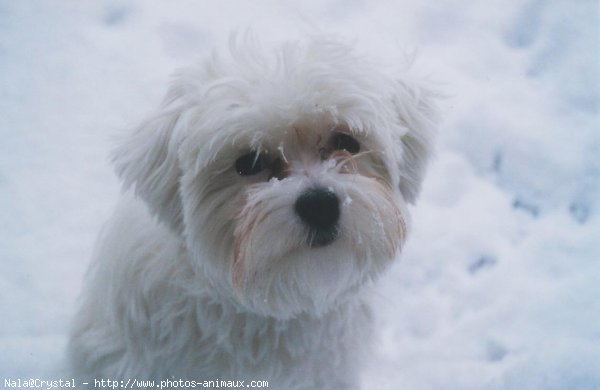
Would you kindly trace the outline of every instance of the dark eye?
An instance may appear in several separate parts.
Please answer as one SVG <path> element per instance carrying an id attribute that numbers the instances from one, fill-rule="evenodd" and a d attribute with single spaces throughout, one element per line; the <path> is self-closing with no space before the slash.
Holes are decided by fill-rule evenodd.
<path id="1" fill-rule="evenodd" d="M 238 174 L 242 176 L 248 176 L 257 174 L 267 167 L 266 155 L 253 151 L 238 158 L 235 163 L 235 168 Z"/>
<path id="2" fill-rule="evenodd" d="M 343 133 L 336 133 L 330 138 L 329 142 L 329 146 L 334 150 L 345 150 L 352 154 L 357 154 L 360 150 L 360 145 L 358 141 L 350 135 Z"/>

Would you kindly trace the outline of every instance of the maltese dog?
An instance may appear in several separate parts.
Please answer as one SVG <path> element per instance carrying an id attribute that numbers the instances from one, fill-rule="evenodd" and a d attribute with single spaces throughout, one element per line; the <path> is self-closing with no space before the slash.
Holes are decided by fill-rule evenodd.
<path id="1" fill-rule="evenodd" d="M 118 145 L 113 156 L 115 167 L 127 190 L 101 235 L 68 345 L 74 373 L 78 378 L 119 380 L 184 380 L 197 386 L 202 381 L 267 381 L 271 389 L 353 389 L 360 387 L 359 369 L 367 355 L 372 323 L 368 289 L 399 255 L 408 231 L 408 205 L 416 201 L 437 126 L 432 92 L 410 80 L 389 76 L 345 44 L 330 38 L 317 38 L 301 42 L 287 42 L 267 50 L 256 43 L 233 40 L 226 55 L 215 53 L 205 61 L 177 74 L 161 106 Z"/>

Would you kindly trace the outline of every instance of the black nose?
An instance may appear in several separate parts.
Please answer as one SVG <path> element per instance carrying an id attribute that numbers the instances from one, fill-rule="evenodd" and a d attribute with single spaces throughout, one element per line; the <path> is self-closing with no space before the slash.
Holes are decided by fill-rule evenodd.
<path id="1" fill-rule="evenodd" d="M 338 198 L 334 192 L 321 188 L 315 188 L 307 191 L 298 198 L 295 204 L 295 211 L 310 230 L 309 244 L 312 246 L 321 246 L 328 245 L 336 239 L 338 234 L 337 224 L 340 214 Z"/>

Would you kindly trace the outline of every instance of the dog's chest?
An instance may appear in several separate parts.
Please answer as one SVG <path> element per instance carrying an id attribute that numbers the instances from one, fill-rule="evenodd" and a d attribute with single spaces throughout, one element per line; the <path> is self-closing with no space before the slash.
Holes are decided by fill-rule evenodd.
<path id="1" fill-rule="evenodd" d="M 186 355 L 195 355 L 191 360 L 196 362 L 196 367 L 189 367 L 192 371 L 209 377 L 230 378 L 240 378 L 248 380 L 270 380 L 278 388 L 305 388 L 304 385 L 317 386 L 324 389 L 329 388 L 329 383 L 341 384 L 356 383 L 355 375 L 352 370 L 358 356 L 362 355 L 371 327 L 369 308 L 363 304 L 352 304 L 334 311 L 319 318 L 302 317 L 290 320 L 280 320 L 244 313 L 237 313 L 214 304 L 203 307 L 196 315 L 199 337 L 187 346 L 195 346 Z M 307 372 L 311 377 L 307 379 Z"/>

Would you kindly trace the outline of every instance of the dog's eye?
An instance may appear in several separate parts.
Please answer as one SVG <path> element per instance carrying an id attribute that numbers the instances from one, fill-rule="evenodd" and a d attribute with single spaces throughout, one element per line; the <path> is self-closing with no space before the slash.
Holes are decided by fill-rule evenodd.
<path id="1" fill-rule="evenodd" d="M 248 176 L 257 174 L 267 167 L 266 155 L 253 151 L 238 158 L 235 163 L 235 168 L 238 174 L 242 176 Z"/>
<path id="2" fill-rule="evenodd" d="M 360 145 L 358 141 L 350 135 L 343 133 L 336 133 L 330 138 L 329 142 L 329 146 L 334 150 L 345 150 L 352 154 L 357 154 L 360 150 Z"/>

